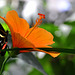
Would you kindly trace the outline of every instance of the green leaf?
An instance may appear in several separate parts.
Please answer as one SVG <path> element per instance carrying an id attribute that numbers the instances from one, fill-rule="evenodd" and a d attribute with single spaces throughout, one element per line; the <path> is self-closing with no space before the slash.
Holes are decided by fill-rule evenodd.
<path id="1" fill-rule="evenodd" d="M 7 24 L 6 23 L 2 23 L 2 25 L 5 31 L 9 31 L 10 34 L 10 30 Z"/>
<path id="2" fill-rule="evenodd" d="M 31 65 L 38 70 L 45 75 L 47 75 L 47 74 L 44 70 L 42 66 L 34 55 L 30 52 L 26 53 L 22 53 L 17 56 L 22 59 L 24 61 Z"/>
<path id="3" fill-rule="evenodd" d="M 2 66 L 2 65 L 4 61 L 5 57 L 0 55 L 0 71 Z"/>
<path id="4" fill-rule="evenodd" d="M 71 25 L 75 25 L 75 21 L 68 21 L 64 22 L 64 24 Z"/>

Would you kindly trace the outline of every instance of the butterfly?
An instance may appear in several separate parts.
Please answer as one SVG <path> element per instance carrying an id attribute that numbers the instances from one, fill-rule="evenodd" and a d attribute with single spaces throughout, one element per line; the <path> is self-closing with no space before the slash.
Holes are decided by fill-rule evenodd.
<path id="1" fill-rule="evenodd" d="M 7 44 L 5 43 L 7 43 L 7 39 L 8 31 L 5 31 L 1 24 L 0 25 L 0 49 L 6 49 L 7 48 Z M 4 56 L 6 52 L 0 52 L 0 55 L 3 56 Z"/>

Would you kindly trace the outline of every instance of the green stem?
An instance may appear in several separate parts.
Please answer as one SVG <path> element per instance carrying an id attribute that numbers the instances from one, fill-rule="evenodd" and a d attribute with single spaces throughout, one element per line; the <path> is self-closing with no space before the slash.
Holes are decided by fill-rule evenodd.
<path id="1" fill-rule="evenodd" d="M 65 53 L 70 53 L 75 54 L 75 49 L 71 49 L 63 48 L 38 48 L 48 52 L 51 51 L 59 52 L 62 53 L 62 52 Z"/>
<path id="2" fill-rule="evenodd" d="M 8 58 L 7 56 L 3 63 L 1 68 L 0 75 L 2 75 L 2 74 L 4 70 L 5 65 L 7 61 L 10 57 L 9 55 Z"/>
<path id="3" fill-rule="evenodd" d="M 61 54 L 61 52 L 66 53 L 70 53 L 75 54 L 75 49 L 71 49 L 63 48 L 36 48 L 39 49 L 49 52 L 50 51 L 60 52 Z M 31 50 L 29 49 L 33 50 L 33 48 L 15 48 L 11 49 L 2 49 L 4 50 L 0 49 L 0 51 L 16 51 L 16 52 L 20 50 Z"/>

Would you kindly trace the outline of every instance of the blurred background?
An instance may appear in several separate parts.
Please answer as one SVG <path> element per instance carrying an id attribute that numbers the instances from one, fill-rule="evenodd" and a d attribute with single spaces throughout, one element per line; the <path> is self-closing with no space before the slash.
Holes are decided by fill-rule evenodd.
<path id="1" fill-rule="evenodd" d="M 21 17 L 25 19 L 26 19 L 30 26 L 34 24 L 33 23 L 35 24 L 35 21 L 38 17 L 38 13 L 40 13 L 45 14 L 46 18 L 43 22 L 39 27 L 43 28 L 52 33 L 53 34 L 55 43 L 52 46 L 52 47 L 57 48 L 73 48 L 74 50 L 75 46 L 75 40 L 74 42 L 75 38 L 75 0 L 0 0 L 0 16 L 1 16 L 5 17 L 7 12 L 11 10 L 16 10 L 18 13 L 20 18 Z M 30 56 L 30 55 L 26 54 L 28 53 L 19 55 L 14 59 L 15 58 L 11 58 L 11 60 L 9 60 L 5 67 L 5 70 L 3 74 L 6 75 L 44 75 L 39 71 L 36 69 L 42 70 L 43 73 L 44 71 L 49 75 L 74 75 L 75 73 L 75 55 L 73 54 L 61 53 L 58 57 L 54 58 L 49 55 L 46 54 L 41 52 L 36 52 L 34 53 L 33 51 L 33 55 L 37 56 L 32 60 L 33 56 L 31 59 Z M 38 64 L 33 64 L 36 62 L 40 63 L 43 67 L 43 69 L 37 66 L 41 66 Z M 0 18 L 0 23 L 2 23 L 2 25 L 7 25 L 1 20 Z M 37 62 L 36 58 L 39 60 Z M 10 35 L 9 37 L 11 37 Z M 32 62 L 29 62 L 30 61 Z M 30 64 L 32 65 L 29 65 Z"/>

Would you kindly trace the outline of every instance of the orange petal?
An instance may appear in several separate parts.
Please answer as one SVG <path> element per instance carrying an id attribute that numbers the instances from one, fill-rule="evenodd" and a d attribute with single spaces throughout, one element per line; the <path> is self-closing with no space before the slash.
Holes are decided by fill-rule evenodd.
<path id="1" fill-rule="evenodd" d="M 55 58 L 56 57 L 61 53 L 51 51 L 49 52 L 43 50 L 37 49 L 33 49 L 36 51 L 43 52 L 48 54 Z"/>
<path id="2" fill-rule="evenodd" d="M 24 48 L 35 48 L 33 44 L 23 37 L 18 33 L 16 33 L 14 32 L 12 36 L 13 47 Z"/>
<path id="3" fill-rule="evenodd" d="M 35 28 L 30 34 L 31 35 L 27 35 L 29 36 L 26 38 L 36 46 L 34 47 L 39 47 L 47 45 L 50 45 L 54 43 L 53 39 L 53 35 L 49 32 L 44 29 L 40 28 Z M 28 33 L 31 29 L 26 33 L 28 34 Z"/>
<path id="4" fill-rule="evenodd" d="M 12 27 L 14 32 L 20 33 L 22 37 L 23 36 L 24 36 L 26 32 L 29 28 L 29 25 L 26 20 L 25 20 L 21 18 L 20 19 L 16 11 L 12 10 L 12 11 L 7 12 L 6 19 L 2 17 L 0 17 L 1 18 L 4 20 L 9 27 L 9 28 Z M 11 30 L 11 29 L 10 28 L 10 30 Z"/>
<path id="5" fill-rule="evenodd" d="M 51 55 L 52 57 L 54 57 L 54 58 L 57 57 L 60 53 L 57 52 L 51 51 L 50 52 L 44 51 L 44 50 L 39 50 L 39 51 L 47 53 L 47 54 Z M 45 46 L 45 47 L 43 47 L 43 48 L 53 48 L 51 46 Z M 42 47 L 41 47 L 42 48 Z"/>
<path id="6" fill-rule="evenodd" d="M 61 54 L 57 52 L 52 52 L 54 51 L 50 52 L 52 51 L 48 52 L 48 54 L 49 54 L 53 57 L 55 58 L 56 57 Z"/>
<path id="7" fill-rule="evenodd" d="M 25 35 L 25 34 L 29 28 L 29 25 L 26 20 L 25 20 L 21 18 L 20 19 L 20 25 L 18 27 L 19 33 L 22 34 L 20 35 L 24 37 Z"/>
<path id="8" fill-rule="evenodd" d="M 16 11 L 12 10 L 13 11 L 9 11 L 6 16 L 6 18 L 11 25 L 14 31 L 14 32 L 21 33 L 19 34 L 24 35 L 27 30 L 29 29 L 29 25 L 26 20 L 25 20 L 21 18 L 20 19 Z"/>

